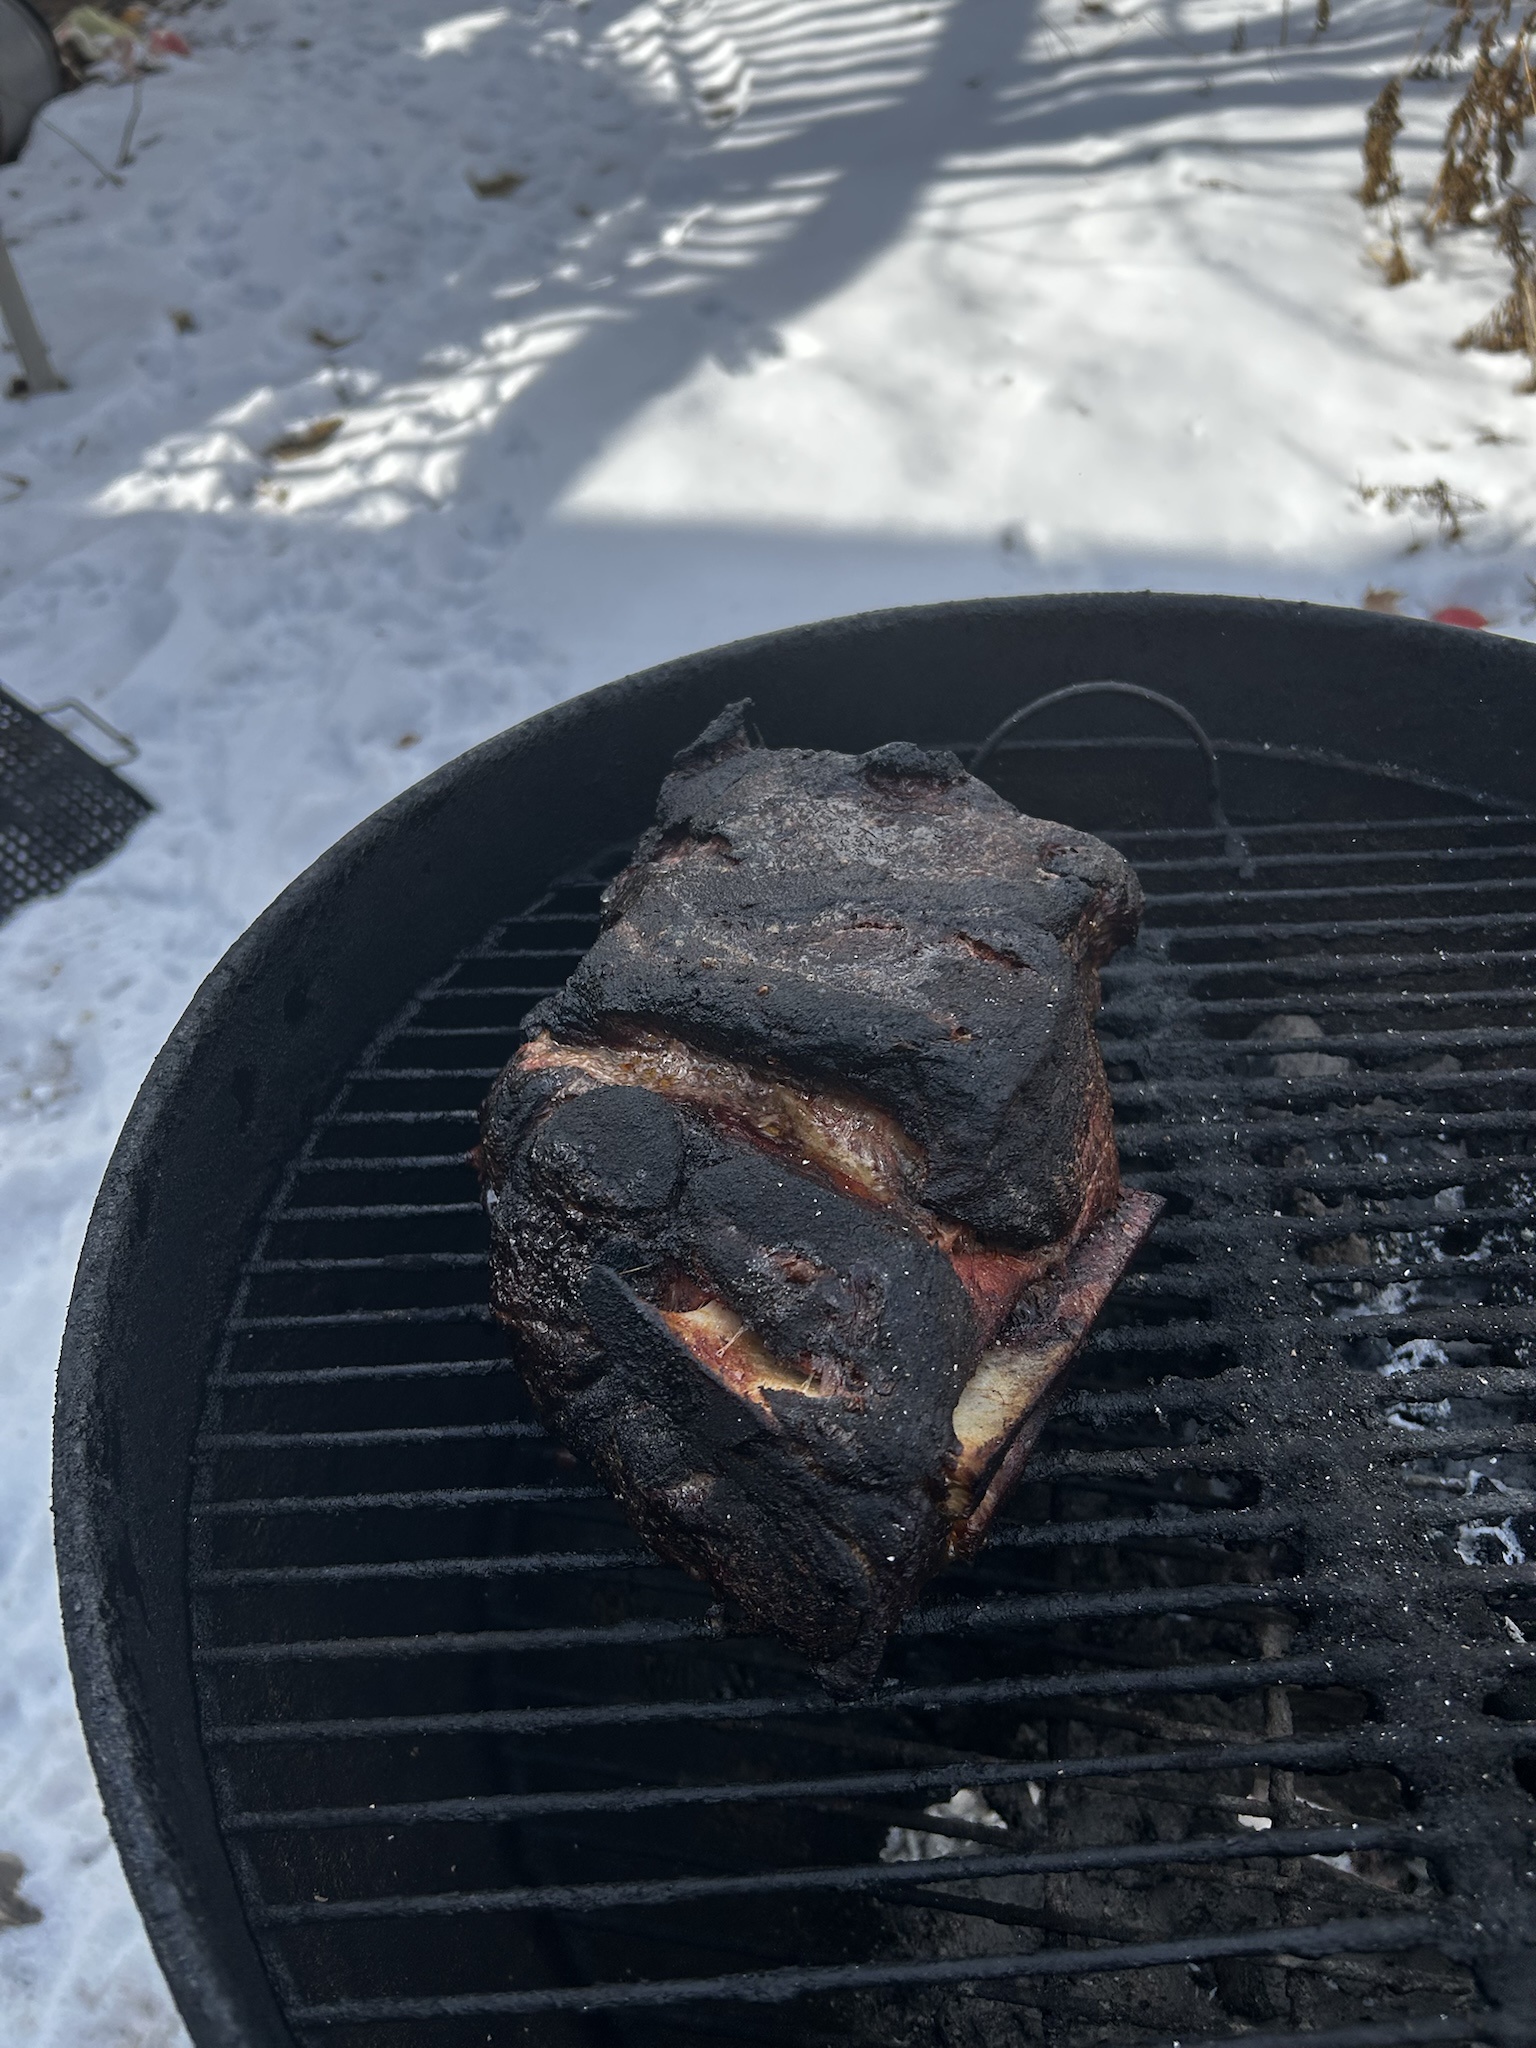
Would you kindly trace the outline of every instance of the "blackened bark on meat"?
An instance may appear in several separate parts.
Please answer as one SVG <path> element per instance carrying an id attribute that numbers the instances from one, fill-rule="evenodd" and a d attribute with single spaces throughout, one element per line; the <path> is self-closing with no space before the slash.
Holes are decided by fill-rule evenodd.
<path id="1" fill-rule="evenodd" d="M 661 791 L 656 825 L 608 894 L 604 931 L 563 990 L 530 1015 L 527 1042 L 489 1094 L 477 1157 L 491 1217 L 494 1306 L 514 1332 L 534 1398 L 552 1426 L 593 1462 L 652 1544 L 804 1652 L 837 1689 L 869 1683 L 888 1635 L 934 1570 L 977 1546 L 1035 1439 L 1055 1385 L 1160 1205 L 1120 1186 L 1107 1087 L 1092 1025 L 1098 966 L 1136 931 L 1141 891 L 1123 859 L 1091 837 L 1020 815 L 947 756 L 896 744 L 860 757 L 754 747 L 734 705 L 685 751 Z"/>
<path id="2" fill-rule="evenodd" d="M 1103 1098 L 1102 1068 L 1090 1033 L 1098 966 L 1136 932 L 1141 890 L 1124 859 L 1090 836 L 1024 817 L 948 756 L 897 743 L 860 757 L 752 747 L 735 705 L 688 750 L 661 790 L 657 823 L 612 891 L 606 930 L 562 990 L 534 1014 L 558 1038 L 602 1037 L 624 1017 L 756 1063 L 858 1091 L 890 1112 L 926 1155 L 925 1202 L 1005 1244 L 1035 1245 L 1061 1236 L 1078 1217 L 1097 1158 L 1088 1137 Z"/>

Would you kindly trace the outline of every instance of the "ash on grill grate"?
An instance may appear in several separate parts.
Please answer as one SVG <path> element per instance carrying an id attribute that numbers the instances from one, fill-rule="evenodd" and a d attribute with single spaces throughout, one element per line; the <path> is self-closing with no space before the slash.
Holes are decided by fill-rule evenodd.
<path id="1" fill-rule="evenodd" d="M 1536 1803 L 1536 1541 L 1530 969 L 1536 958 L 1534 821 L 1457 815 L 1424 793 L 1371 786 L 1266 758 L 1247 786 L 1241 873 L 1220 833 L 1138 819 L 1116 833 L 1150 894 L 1143 942 L 1105 973 L 1104 1034 L 1128 1179 L 1167 1195 L 1170 1211 L 1105 1317 L 992 1550 L 938 1585 L 893 1645 L 884 1686 L 838 1708 L 776 1647 L 710 1633 L 704 1592 L 648 1558 L 602 1491 L 536 1426 L 485 1307 L 484 1229 L 462 1154 L 525 1008 L 568 973 L 593 931 L 601 873 L 573 880 L 448 969 L 363 1061 L 289 1173 L 249 1269 L 208 1403 L 193 1524 L 201 1702 L 227 1839 L 274 1981 L 298 2039 L 332 2048 L 467 2048 L 470 2042 L 833 2042 L 1129 2048 L 1234 2036 L 1354 2048 L 1422 2040 L 1536 2042 L 1531 1840 Z M 1048 745 L 1008 753 L 999 783 L 1036 810 L 1050 803 L 1018 778 L 1065 758 Z M 884 1862 L 892 1828 L 963 1853 Z"/>
<path id="2" fill-rule="evenodd" d="M 60 890 L 73 876 L 104 861 L 154 807 L 132 786 L 25 705 L 0 688 L 0 921 L 31 897 Z"/>

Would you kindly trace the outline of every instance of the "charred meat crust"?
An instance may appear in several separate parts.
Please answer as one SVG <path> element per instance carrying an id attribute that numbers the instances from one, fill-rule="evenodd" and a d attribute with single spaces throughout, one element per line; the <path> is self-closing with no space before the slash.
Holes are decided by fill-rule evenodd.
<path id="1" fill-rule="evenodd" d="M 837 1690 L 868 1684 L 890 1633 L 933 1571 L 976 1548 L 1020 1470 L 1065 1368 L 1161 1205 L 1119 1185 L 1108 1091 L 1090 1022 L 1100 962 L 1135 931 L 1140 889 L 1120 857 L 1087 836 L 1020 816 L 946 757 L 898 745 L 859 758 L 752 747 L 734 706 L 684 753 L 663 788 L 656 827 L 609 893 L 605 931 L 564 989 L 530 1016 L 527 1041 L 487 1097 L 477 1158 L 492 1226 L 492 1290 L 541 1413 L 597 1469 L 657 1550 L 725 1593 L 747 1620 L 799 1647 Z"/>
<path id="2" fill-rule="evenodd" d="M 1092 837 L 1021 815 L 950 757 L 896 744 L 859 757 L 751 746 L 738 705 L 711 726 L 662 785 L 657 824 L 609 893 L 606 929 L 562 990 L 536 1009 L 531 1022 L 561 1040 L 601 1039 L 623 1017 L 746 1061 L 859 1094 L 890 1114 L 925 1158 L 924 1201 L 1003 1244 L 1034 1245 L 1063 1237 L 1082 1212 L 1103 1075 L 1091 1028 L 1099 965 L 1135 933 L 1143 900 L 1134 873 L 1118 854 Z"/>

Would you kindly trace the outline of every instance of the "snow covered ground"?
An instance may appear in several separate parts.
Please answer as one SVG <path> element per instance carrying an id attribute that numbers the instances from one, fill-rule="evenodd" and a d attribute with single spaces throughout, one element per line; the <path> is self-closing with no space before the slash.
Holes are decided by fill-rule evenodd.
<path id="1" fill-rule="evenodd" d="M 0 678 L 30 702 L 81 695 L 142 742 L 137 778 L 160 808 L 113 862 L 0 930 L 0 1849 L 21 1856 L 40 1923 L 0 1934 L 0 2029 L 9 2048 L 164 2048 L 181 2037 L 110 1850 L 74 1719 L 54 1602 L 46 1489 L 51 1376 L 75 1258 L 96 1184 L 137 1083 L 203 973 L 280 887 L 345 829 L 428 768 L 556 697 L 666 656 L 757 629 L 868 606 L 994 592 L 1145 585 L 1355 601 L 1388 584 L 1416 611 L 1468 602 L 1517 634 L 1530 593 L 1536 399 L 1519 395 L 1520 359 L 1455 354 L 1450 341 L 1504 291 L 1492 250 L 1471 237 L 1409 250 L 1422 276 L 1389 293 L 1368 253 L 1381 234 L 1353 201 L 1363 109 L 1424 25 L 1419 0 L 1338 0 L 1324 37 L 1300 0 L 1281 49 L 1279 0 L 643 0 L 526 0 L 459 11 L 446 0 L 229 0 L 179 17 L 194 55 L 149 81 L 132 163 L 110 184 L 64 138 L 115 161 L 129 94 L 97 85 L 56 105 L 20 164 L 0 173 L 0 219 L 70 392 L 0 409 Z M 1430 518 L 1360 489 L 1436 483 L 1479 505 L 1452 546 Z M 1404 160 L 1411 189 L 1425 185 L 1446 89 L 1413 87 Z M 326 422 L 289 460 L 273 444 Z"/>

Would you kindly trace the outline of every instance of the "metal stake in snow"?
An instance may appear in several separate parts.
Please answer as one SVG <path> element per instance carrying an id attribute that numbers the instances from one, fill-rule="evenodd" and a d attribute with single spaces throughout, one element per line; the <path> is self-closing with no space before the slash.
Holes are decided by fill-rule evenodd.
<path id="1" fill-rule="evenodd" d="M 40 110 L 64 89 L 65 76 L 53 33 L 30 0 L 0 0 L 0 163 L 10 163 L 20 155 Z M 57 391 L 66 388 L 52 364 L 0 234 L 0 317 L 21 361 L 22 376 L 10 389 L 13 396 Z"/>
<path id="2" fill-rule="evenodd" d="M 11 395 L 18 396 L 60 391 L 67 387 L 51 363 L 44 340 L 32 314 L 2 235 L 0 235 L 0 316 L 20 359 L 22 370 L 19 389 L 13 388 Z"/>

